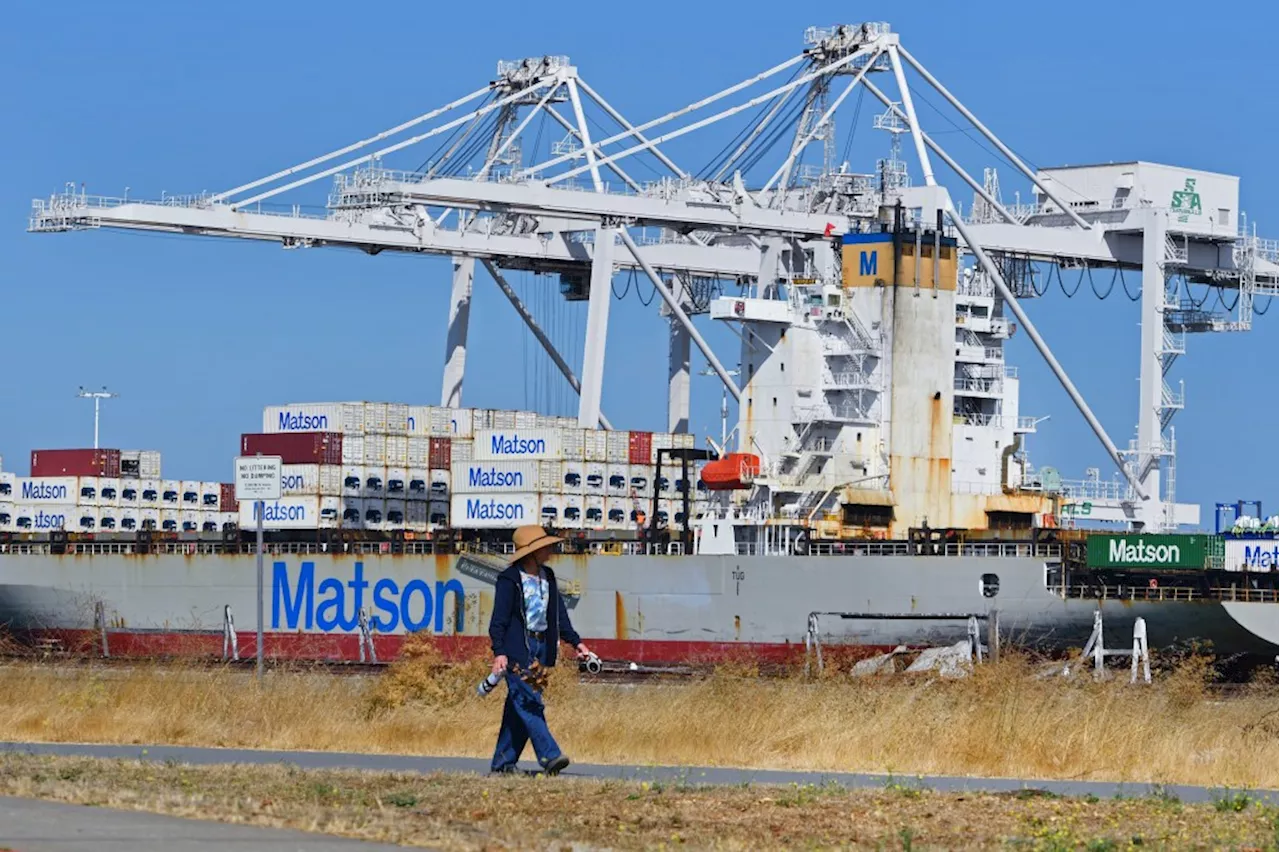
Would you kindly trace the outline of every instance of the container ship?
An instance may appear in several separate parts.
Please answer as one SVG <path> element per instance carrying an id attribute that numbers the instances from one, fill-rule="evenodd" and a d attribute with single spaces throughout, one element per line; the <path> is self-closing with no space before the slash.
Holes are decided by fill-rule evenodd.
<path id="1" fill-rule="evenodd" d="M 484 650 L 495 581 L 515 526 L 536 522 L 566 537 L 556 568 L 578 630 L 605 658 L 651 664 L 745 656 L 780 661 L 802 653 L 806 638 L 871 646 L 948 644 L 965 638 L 969 617 L 997 618 L 1003 641 L 1056 650 L 1085 645 L 1100 611 L 1113 638 L 1143 618 L 1154 650 L 1203 642 L 1219 653 L 1276 656 L 1279 618 L 1274 530 L 1244 543 L 1200 528 L 1199 506 L 1176 503 L 1171 419 L 1184 401 L 1164 380 L 1190 332 L 1247 330 L 1254 298 L 1276 293 L 1277 245 L 1247 231 L 1236 177 L 1140 161 L 1031 171 L 912 56 L 885 22 L 808 29 L 803 53 L 754 78 L 640 126 L 629 123 L 557 55 L 499 63 L 497 77 L 472 95 L 362 141 L 225 192 L 142 201 L 69 191 L 34 203 L 29 229 L 37 234 L 112 228 L 276 242 L 290 249 L 344 248 L 451 256 L 453 273 L 441 406 L 380 402 L 302 402 L 271 406 L 226 454 L 282 458 L 282 497 L 256 510 L 219 482 L 164 479 L 158 458 L 126 451 L 32 452 L 30 476 L 0 474 L 0 622 L 15 634 L 62 643 L 109 640 L 111 653 L 220 652 L 233 622 L 245 636 L 257 607 L 254 530 L 261 522 L 266 543 L 265 644 L 269 656 L 351 660 L 370 649 L 391 658 L 406 633 L 427 631 L 448 648 Z M 1045 293 L 1042 268 L 1141 275 L 1142 347 L 1138 439 L 1117 451 L 1019 305 Z M 472 281 L 480 262 L 579 396 L 578 417 L 463 407 L 461 400 Z M 670 330 L 668 432 L 614 430 L 600 411 L 611 287 L 617 269 L 650 281 Z M 1025 441 L 1041 423 L 1020 409 L 1018 369 L 1005 361 L 1005 344 L 1019 330 L 1032 340 L 1125 479 L 1066 481 L 1054 468 L 1032 466 Z M 1035 184 L 1032 204 L 1003 205 L 994 168 L 978 183 L 919 126 L 903 73 L 913 69 Z M 580 382 L 504 277 L 510 271 L 542 274 L 588 311 Z M 893 144 L 867 175 L 836 162 L 835 110 L 860 83 L 888 108 L 872 122 Z M 734 430 L 702 449 L 687 425 L 691 346 L 695 345 L 738 404 Z M 760 108 L 701 178 L 675 164 L 657 143 Z M 543 163 L 521 134 L 538 112 L 571 105 L 576 123 Z M 393 171 L 382 158 L 471 121 L 425 172 Z M 1169 296 L 1168 282 L 1238 289 L 1239 319 Z M 690 320 L 701 314 L 741 338 L 734 380 Z M 261 204 L 330 176 L 334 182 L 324 215 Z M 672 131 L 684 116 L 792 68 L 793 76 L 777 88 Z M 966 217 L 934 177 L 930 150 L 976 192 Z M 793 142 L 772 178 L 754 168 L 786 131 Z M 651 157 L 663 179 L 642 186 L 625 172 L 634 158 Z M 916 186 L 900 153 L 904 136 L 914 145 L 923 183 Z M 586 109 L 621 130 L 604 138 L 587 124 Z M 867 82 L 871 74 L 899 87 L 897 101 Z"/>

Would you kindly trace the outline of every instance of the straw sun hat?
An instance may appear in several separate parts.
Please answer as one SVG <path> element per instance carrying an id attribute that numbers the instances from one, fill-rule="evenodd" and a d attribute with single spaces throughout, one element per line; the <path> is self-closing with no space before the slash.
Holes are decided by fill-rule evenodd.
<path id="1" fill-rule="evenodd" d="M 516 548 L 510 559 L 510 563 L 514 563 L 542 548 L 552 546 L 565 540 L 548 534 L 543 527 L 536 525 L 526 525 L 516 529 L 513 535 L 513 543 Z"/>

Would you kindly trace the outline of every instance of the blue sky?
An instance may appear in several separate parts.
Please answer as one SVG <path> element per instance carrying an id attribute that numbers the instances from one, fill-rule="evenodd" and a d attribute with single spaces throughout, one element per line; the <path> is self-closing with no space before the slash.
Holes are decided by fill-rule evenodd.
<path id="1" fill-rule="evenodd" d="M 77 385 L 106 386 L 122 395 L 103 406 L 103 445 L 160 449 L 168 477 L 226 479 L 240 432 L 257 430 L 262 405 L 291 400 L 362 399 L 438 403 L 449 278 L 447 259 L 372 257 L 346 251 L 282 251 L 278 246 L 105 232 L 49 236 L 24 233 L 31 200 L 84 181 L 89 192 L 143 196 L 225 189 L 380 130 L 477 88 L 492 78 L 496 61 L 550 53 L 570 55 L 585 79 L 633 120 L 645 120 L 763 70 L 799 51 L 805 26 L 839 24 L 832 4 L 644 4 L 643 14 L 520 5 L 476 15 L 464 4 L 387 3 L 363 8 L 317 0 L 306 3 L 26 3 L 9 8 L 0 42 L 0 108 L 7 119 L 0 152 L 11 166 L 0 190 L 4 333 L 10 368 L 0 372 L 0 451 L 7 469 L 25 473 L 32 447 L 88 446 L 92 439 L 92 405 L 74 397 Z M 890 18 L 906 46 L 1016 150 L 1038 165 L 1143 159 L 1241 175 L 1241 204 L 1268 237 L 1277 235 L 1276 8 L 1225 1 L 1206 19 L 1201 4 L 1074 4 L 1070 11 L 1024 3 L 915 4 Z M 1178 496 L 1204 505 L 1209 526 L 1213 501 L 1260 497 L 1274 513 L 1277 502 L 1277 315 L 1273 309 L 1249 333 L 1192 337 L 1171 378 L 1185 380 L 1188 408 L 1173 420 L 1179 445 Z M 1100 302 L 1085 289 L 1072 300 L 1055 291 L 1027 309 L 1118 444 L 1126 446 L 1136 422 L 1138 309 L 1118 291 Z M 533 352 L 517 317 L 490 282 L 480 278 L 473 307 L 467 406 L 576 409 L 576 400 Z M 666 326 L 632 291 L 612 311 L 603 408 L 619 428 L 665 427 Z M 1023 413 L 1051 417 L 1029 443 L 1034 462 L 1076 477 L 1089 465 L 1110 471 L 1098 443 L 1025 338 L 1014 339 L 1009 357 L 1023 372 Z M 569 306 L 544 295 L 529 299 L 563 343 L 582 327 L 586 303 Z M 719 434 L 720 390 L 711 378 L 694 377 L 694 426 L 699 436 Z M 974 172 L 995 162 L 924 106 L 921 119 Z M 868 172 L 887 145 L 869 126 L 859 130 L 851 158 L 855 169 Z M 704 320 L 704 332 L 729 363 L 737 361 L 733 336 Z M 718 150 L 694 135 L 677 153 L 698 165 Z M 1000 170 L 1007 199 L 1020 187 L 1007 165 Z M 1186 45 L 1232 45 L 1216 57 Z M 535 285 L 517 273 L 512 283 L 533 294 Z"/>

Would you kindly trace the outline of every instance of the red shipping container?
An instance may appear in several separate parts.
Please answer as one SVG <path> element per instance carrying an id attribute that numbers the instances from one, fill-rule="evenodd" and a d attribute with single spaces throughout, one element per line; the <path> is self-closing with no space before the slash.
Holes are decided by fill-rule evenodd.
<path id="1" fill-rule="evenodd" d="M 38 477 L 72 476 L 107 477 L 116 478 L 120 477 L 121 451 L 117 449 L 100 449 L 60 449 L 32 450 L 31 455 L 31 476 Z"/>
<path id="2" fill-rule="evenodd" d="M 238 512 L 238 502 L 235 497 L 235 487 L 234 483 L 220 483 L 219 492 L 219 512 Z"/>
<path id="3" fill-rule="evenodd" d="M 652 442 L 653 432 L 644 432 L 630 431 L 629 436 L 629 464 L 638 465 L 648 465 L 653 462 L 652 453 Z"/>
<path id="4" fill-rule="evenodd" d="M 340 465 L 342 461 L 342 434 L 334 432 L 294 432 L 290 433 L 259 434 L 253 433 L 242 434 L 240 450 L 243 456 L 263 455 L 281 457 L 283 464 L 303 464 Z"/>
<path id="5" fill-rule="evenodd" d="M 429 441 L 429 450 L 428 457 L 430 470 L 451 470 L 451 439 L 431 437 Z"/>

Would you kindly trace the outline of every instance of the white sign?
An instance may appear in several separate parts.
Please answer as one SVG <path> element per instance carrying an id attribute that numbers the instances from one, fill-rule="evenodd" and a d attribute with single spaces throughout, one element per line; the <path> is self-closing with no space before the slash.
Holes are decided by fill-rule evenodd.
<path id="1" fill-rule="evenodd" d="M 235 459 L 235 496 L 238 501 L 277 500 L 281 497 L 282 465 L 282 458 L 278 456 L 242 456 Z"/>

